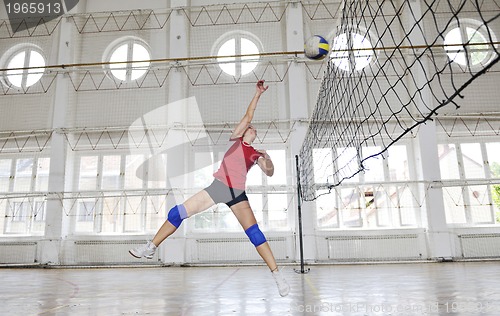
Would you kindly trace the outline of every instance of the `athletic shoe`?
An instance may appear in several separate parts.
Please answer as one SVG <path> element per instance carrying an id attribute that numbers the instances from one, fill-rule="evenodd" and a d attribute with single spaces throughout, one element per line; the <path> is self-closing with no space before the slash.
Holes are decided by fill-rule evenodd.
<path id="1" fill-rule="evenodd" d="M 154 255 L 157 248 L 151 241 L 147 241 L 149 242 L 146 244 L 141 245 L 130 250 L 129 249 L 129 253 L 133 256 L 137 258 L 141 258 L 144 257 L 148 259 L 152 259 Z"/>
<path id="2" fill-rule="evenodd" d="M 289 294 L 290 288 L 289 284 L 287 282 L 284 278 L 280 271 L 277 268 L 276 270 L 272 272 L 272 274 L 278 287 L 279 293 L 282 297 L 283 297 Z"/>

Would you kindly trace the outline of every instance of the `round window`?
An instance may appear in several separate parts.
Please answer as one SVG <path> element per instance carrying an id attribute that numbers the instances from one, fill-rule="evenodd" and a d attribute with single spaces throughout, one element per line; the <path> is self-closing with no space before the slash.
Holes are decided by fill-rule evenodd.
<path id="1" fill-rule="evenodd" d="M 361 70 L 369 65 L 373 58 L 374 54 L 372 45 L 368 37 L 357 33 L 342 33 L 333 40 L 331 60 L 337 67 L 345 71 Z"/>
<path id="2" fill-rule="evenodd" d="M 450 60 L 462 66 L 472 67 L 477 66 L 483 66 L 489 63 L 492 55 L 492 51 L 489 46 L 486 34 L 494 35 L 487 30 L 485 26 L 476 21 L 468 20 L 455 25 L 451 30 L 446 33 L 444 40 L 444 48 Z"/>
<path id="3" fill-rule="evenodd" d="M 19 88 L 27 88 L 37 83 L 44 74 L 46 63 L 45 59 L 42 54 L 41 49 L 33 45 L 25 45 L 23 44 L 8 51 L 2 63 L 7 70 L 4 73 L 4 83 L 9 86 L 13 86 Z"/>
<path id="4" fill-rule="evenodd" d="M 107 67 L 108 67 L 112 75 L 117 79 L 121 81 L 132 81 L 141 78 L 149 70 L 151 55 L 146 45 L 141 39 L 129 37 L 131 38 L 120 39 L 112 43 L 105 52 L 105 60 L 110 63 Z"/>
<path id="5" fill-rule="evenodd" d="M 256 37 L 251 34 L 243 32 L 232 32 L 221 37 L 217 42 L 214 50 L 217 60 L 218 65 L 224 73 L 236 77 L 240 77 L 251 73 L 257 66 L 260 58 L 258 54 L 261 52 L 262 45 Z"/>

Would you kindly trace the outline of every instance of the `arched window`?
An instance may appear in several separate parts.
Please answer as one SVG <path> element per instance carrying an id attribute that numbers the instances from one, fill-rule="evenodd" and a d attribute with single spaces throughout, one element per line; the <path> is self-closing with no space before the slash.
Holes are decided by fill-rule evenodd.
<path id="1" fill-rule="evenodd" d="M 262 45 L 256 36 L 250 33 L 241 31 L 236 31 L 225 34 L 217 40 L 212 51 L 218 57 L 217 59 L 218 65 L 224 73 L 236 77 L 240 77 L 251 73 L 257 66 L 260 58 L 258 54 L 262 51 Z M 250 56 L 239 56 L 241 55 L 252 55 Z M 225 56 L 232 56 L 230 57 L 223 57 Z"/>
<path id="2" fill-rule="evenodd" d="M 122 38 L 115 41 L 106 49 L 104 56 L 104 61 L 111 63 L 105 67 L 110 70 L 112 75 L 118 80 L 127 82 L 139 79 L 148 71 L 150 63 L 151 55 L 146 43 L 140 39 L 135 37 L 125 37 L 127 38 Z"/>
<path id="3" fill-rule="evenodd" d="M 449 59 L 459 65 L 468 67 L 485 66 L 491 61 L 493 51 L 488 44 L 490 41 L 488 37 L 488 33 L 494 37 L 493 33 L 477 21 L 469 19 L 465 19 L 457 23 L 446 33 L 444 41 L 445 49 Z M 497 42 L 494 38 L 492 42 Z"/>
<path id="4" fill-rule="evenodd" d="M 41 49 L 35 45 L 27 44 L 20 44 L 7 51 L 7 52 L 2 59 L 1 66 L 10 70 L 5 71 L 2 78 L 3 83 L 10 87 L 22 88 L 25 89 L 33 85 L 39 81 L 43 75 L 45 70 L 46 62 Z"/>
<path id="5" fill-rule="evenodd" d="M 348 33 L 343 33 L 334 38 L 332 46 L 331 61 L 339 68 L 345 71 L 350 71 L 354 70 L 358 71 L 368 66 L 371 62 L 374 56 L 373 48 L 368 35 L 363 35 L 353 32 L 346 32 Z"/>

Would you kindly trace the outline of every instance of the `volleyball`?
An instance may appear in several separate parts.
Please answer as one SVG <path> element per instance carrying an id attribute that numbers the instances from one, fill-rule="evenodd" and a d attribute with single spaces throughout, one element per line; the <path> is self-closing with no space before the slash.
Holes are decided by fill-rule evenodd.
<path id="1" fill-rule="evenodd" d="M 305 42 L 304 49 L 305 56 L 310 59 L 316 60 L 320 60 L 322 59 L 328 54 L 329 50 L 329 44 L 327 40 L 323 37 L 319 35 L 315 35 L 311 37 Z"/>

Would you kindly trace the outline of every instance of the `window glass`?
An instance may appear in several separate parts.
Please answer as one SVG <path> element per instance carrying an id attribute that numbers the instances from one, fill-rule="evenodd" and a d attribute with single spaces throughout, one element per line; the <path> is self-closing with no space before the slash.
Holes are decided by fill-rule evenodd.
<path id="1" fill-rule="evenodd" d="M 319 197 L 316 201 L 317 226 L 322 227 L 338 227 L 338 209 L 336 201 L 336 193 L 332 192 L 328 194 L 324 194 L 328 192 L 320 189 L 317 193 Z"/>
<path id="2" fill-rule="evenodd" d="M 31 191 L 31 187 L 33 171 L 33 167 L 34 159 L 32 158 L 28 158 L 26 159 L 17 159 L 16 164 L 14 184 L 14 191 L 25 191 L 23 192 Z"/>
<path id="3" fill-rule="evenodd" d="M 368 37 L 357 33 L 343 33 L 336 37 L 333 41 L 331 57 L 333 62 L 336 66 L 344 71 L 361 70 L 369 65 L 373 58 L 373 54 L 372 45 Z"/>
<path id="4" fill-rule="evenodd" d="M 287 194 L 281 193 L 273 193 L 267 195 L 268 199 L 268 228 L 286 228 L 288 224 L 287 217 L 288 198 Z"/>
<path id="5" fill-rule="evenodd" d="M 337 148 L 337 161 L 339 173 L 340 177 L 348 177 L 355 173 L 357 174 L 343 181 L 347 183 L 358 182 L 359 180 L 359 174 L 355 172 L 359 170 L 357 153 L 355 148 L 351 147 L 345 148 Z"/>
<path id="6" fill-rule="evenodd" d="M 484 173 L 484 164 L 480 144 L 478 143 L 469 143 L 465 144 L 461 144 L 462 155 L 463 161 L 463 166 L 466 178 L 484 178 L 485 174 Z"/>
<path id="7" fill-rule="evenodd" d="M 472 26 L 473 22 L 469 23 L 463 20 L 458 26 L 450 30 L 445 36 L 444 42 L 445 46 L 445 50 L 450 60 L 462 66 L 471 66 L 484 65 L 488 63 L 491 53 L 486 35 L 488 32 L 492 33 L 483 26 Z M 468 44 L 466 49 L 463 44 Z"/>
<path id="8" fill-rule="evenodd" d="M 117 79 L 121 81 L 132 81 L 141 78 L 149 70 L 151 56 L 145 44 L 136 39 L 131 38 L 125 40 L 120 44 L 117 45 L 110 54 L 109 60 L 112 64 L 109 65 L 112 75 Z"/>
<path id="9" fill-rule="evenodd" d="M 144 161 L 144 155 L 127 155 L 125 162 L 125 166 L 124 189 L 134 189 L 143 188 L 144 171 L 145 172 L 144 168 L 140 168 Z"/>
<path id="10" fill-rule="evenodd" d="M 272 177 L 267 177 L 267 183 L 270 185 L 285 185 L 287 182 L 286 175 L 287 177 L 286 168 L 287 165 L 286 160 L 286 155 L 285 150 L 268 150 L 267 152 L 271 158 L 273 162 L 274 168 L 274 173 Z"/>
<path id="11" fill-rule="evenodd" d="M 333 163 L 332 150 L 329 148 L 314 148 L 313 151 L 313 159 L 314 181 L 316 183 L 333 183 L 333 177 L 332 179 L 333 171 Z"/>
<path id="12" fill-rule="evenodd" d="M 194 156 L 195 161 L 194 166 L 195 164 L 195 170 L 193 171 L 194 183 L 194 187 L 205 187 L 209 185 L 213 180 L 214 166 L 212 162 L 212 157 L 211 153 L 205 152 L 197 152 Z"/>
<path id="13" fill-rule="evenodd" d="M 383 181 L 384 177 L 383 160 L 381 155 L 377 155 L 379 156 L 371 157 L 364 161 L 365 172 L 364 173 L 364 181 L 367 182 Z M 363 158 L 369 157 L 380 152 L 380 147 L 376 146 L 370 146 L 368 147 L 363 147 L 362 151 L 363 155 Z"/>
<path id="14" fill-rule="evenodd" d="M 253 166 L 249 171 L 247 175 L 247 180 L 246 182 L 247 186 L 251 186 L 262 185 L 262 179 L 263 175 L 261 169 L 257 166 Z"/>
<path id="15" fill-rule="evenodd" d="M 341 203 L 340 207 L 341 213 L 341 219 L 343 226 L 348 227 L 362 227 L 363 225 L 361 214 L 362 209 L 361 204 L 364 199 L 360 195 L 359 189 L 355 188 L 351 189 L 344 189 L 340 190 L 341 194 Z"/>
<path id="16" fill-rule="evenodd" d="M 23 70 L 8 70 L 7 73 L 7 77 L 12 85 L 16 86 L 17 87 L 22 87 L 23 74 Z M 27 52 L 23 51 L 14 56 L 9 63 L 7 68 L 11 69 L 16 68 L 23 68 L 25 64 L 26 53 Z"/>
<path id="17" fill-rule="evenodd" d="M 445 180 L 454 179 L 460 179 L 460 172 L 458 168 L 457 148 L 456 148 L 455 144 L 438 144 L 439 167 L 441 171 L 441 179 Z"/>
<path id="18" fill-rule="evenodd" d="M 459 179 L 460 177 L 459 167 L 457 157 L 457 152 L 455 144 L 438 144 L 438 154 L 440 166 L 441 179 L 445 180 L 454 179 Z"/>
<path id="19" fill-rule="evenodd" d="M 77 210 L 75 228 L 75 232 L 81 233 L 85 233 L 94 232 L 94 216 L 96 209 L 97 205 L 96 204 L 96 200 L 88 199 L 90 200 L 83 200 L 78 201 L 77 206 Z"/>
<path id="20" fill-rule="evenodd" d="M 113 156 L 103 156 L 102 179 L 102 183 L 101 187 L 103 190 L 116 189 L 121 189 L 120 180 L 120 172 L 121 156 L 115 155 Z"/>
<path id="21" fill-rule="evenodd" d="M 42 54 L 31 47 L 27 47 L 20 51 L 17 51 L 7 64 L 7 68 L 12 70 L 6 70 L 6 76 L 9 82 L 14 86 L 19 88 L 24 87 L 24 88 L 32 86 L 40 80 L 45 70 L 46 63 Z M 14 69 L 17 68 L 25 68 L 27 67 L 36 69 Z"/>
<path id="22" fill-rule="evenodd" d="M 217 57 L 217 61 L 219 66 L 223 72 L 231 76 L 240 77 L 251 73 L 258 65 L 259 58 L 258 54 L 260 53 L 258 41 L 251 36 L 241 33 L 232 33 L 229 35 L 222 39 L 215 54 L 222 57 Z M 238 56 L 240 55 L 257 55 L 255 56 Z M 223 57 L 224 56 L 231 56 L 229 57 Z"/>
<path id="23" fill-rule="evenodd" d="M 486 149 L 488 157 L 488 160 L 490 172 L 490 177 L 495 178 L 500 178 L 500 143 L 486 143 Z"/>
<path id="24" fill-rule="evenodd" d="M 37 161 L 36 183 L 35 190 L 38 191 L 47 191 L 48 189 L 49 172 L 50 168 L 50 158 L 39 158 Z"/>
<path id="25" fill-rule="evenodd" d="M 445 214 L 447 223 L 452 224 L 462 224 L 466 223 L 466 219 L 465 215 L 462 187 L 443 187 L 443 196 L 445 207 Z"/>
<path id="26" fill-rule="evenodd" d="M 394 145 L 390 147 L 389 146 L 388 155 L 389 177 L 391 181 L 404 181 L 410 179 L 409 171 L 408 167 L 409 165 L 407 153 L 407 149 L 405 145 Z"/>
<path id="27" fill-rule="evenodd" d="M 98 156 L 85 156 L 80 158 L 80 166 L 79 179 L 78 188 L 81 190 L 95 190 L 97 185 Z"/>
<path id="28" fill-rule="evenodd" d="M 10 190 L 10 184 L 11 168 L 12 160 L 10 159 L 0 159 L 0 192 L 9 192 Z"/>

